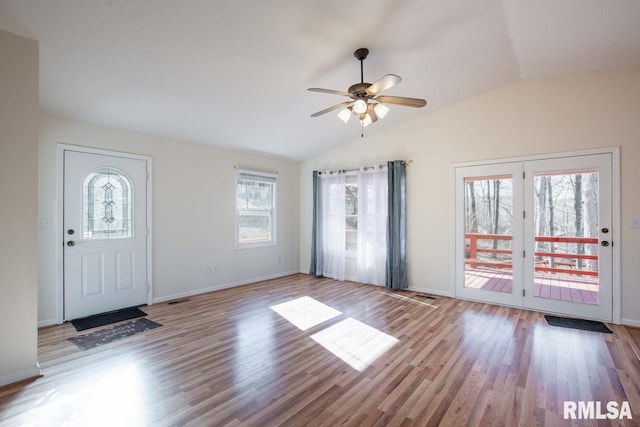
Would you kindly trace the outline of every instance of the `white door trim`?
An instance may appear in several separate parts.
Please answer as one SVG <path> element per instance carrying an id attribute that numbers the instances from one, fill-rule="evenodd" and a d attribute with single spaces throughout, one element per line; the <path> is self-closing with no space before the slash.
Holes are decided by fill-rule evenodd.
<path id="1" fill-rule="evenodd" d="M 64 151 L 73 151 L 83 153 L 105 155 L 145 161 L 147 166 L 147 172 L 148 176 L 146 188 L 146 197 L 147 203 L 146 207 L 148 232 L 146 241 L 147 245 L 146 255 L 147 273 L 147 282 L 149 289 L 147 299 L 147 304 L 151 305 L 153 301 L 152 258 L 152 238 L 153 234 L 152 219 L 152 157 L 144 155 L 101 149 L 58 143 L 57 148 L 56 175 L 56 218 L 55 222 L 56 248 L 55 252 L 56 260 L 56 308 L 57 312 L 56 319 L 58 324 L 64 323 L 64 241 L 64 227 L 63 223 L 64 211 Z"/>
<path id="2" fill-rule="evenodd" d="M 467 162 L 451 163 L 451 206 L 452 212 L 455 217 L 456 187 L 456 169 L 460 167 L 475 166 L 536 160 L 550 159 L 598 154 L 610 154 L 612 161 L 612 234 L 613 248 L 612 271 L 612 303 L 613 323 L 621 325 L 621 226 L 620 169 L 620 146 L 576 151 L 535 155 Z M 456 266 L 456 243 L 451 246 L 451 261 L 450 265 L 451 277 L 450 285 L 451 293 L 455 298 L 464 299 L 456 294 L 456 283 L 458 272 Z M 451 241 L 456 242 L 456 229 L 455 224 L 451 227 Z"/>

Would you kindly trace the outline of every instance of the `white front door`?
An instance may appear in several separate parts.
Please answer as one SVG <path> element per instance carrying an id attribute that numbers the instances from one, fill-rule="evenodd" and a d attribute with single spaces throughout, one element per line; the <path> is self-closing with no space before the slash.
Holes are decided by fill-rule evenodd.
<path id="1" fill-rule="evenodd" d="M 90 315 L 148 303 L 147 271 L 147 160 L 64 150 L 64 216 L 63 220 L 64 266 L 64 320 L 70 320 Z"/>

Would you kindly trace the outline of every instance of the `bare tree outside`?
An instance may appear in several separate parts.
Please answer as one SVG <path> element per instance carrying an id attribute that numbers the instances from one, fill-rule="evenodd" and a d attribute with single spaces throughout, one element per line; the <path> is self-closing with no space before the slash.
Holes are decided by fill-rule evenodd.
<path id="1" fill-rule="evenodd" d="M 536 236 L 535 249 L 540 255 L 535 258 L 540 267 L 560 268 L 589 271 L 597 271 L 597 260 L 582 255 L 596 256 L 598 252 L 597 244 L 581 242 L 578 238 L 598 237 L 598 171 L 587 171 L 536 174 L 533 179 L 534 189 L 534 232 Z M 511 177 L 484 177 L 465 180 L 465 233 L 479 234 L 476 244 L 480 251 L 475 255 L 479 261 L 506 262 L 513 256 L 504 252 L 511 249 L 511 240 L 497 237 L 503 235 L 511 235 L 513 231 L 513 182 Z M 488 240 L 479 235 L 490 235 Z"/>
<path id="2" fill-rule="evenodd" d="M 598 198 L 598 176 L 596 171 L 580 171 L 575 173 L 549 174 L 539 174 L 534 177 L 536 195 L 534 212 L 537 236 L 579 238 L 598 237 L 598 218 L 597 214 Z M 552 243 L 544 244 L 538 240 L 536 244 L 536 251 L 544 251 L 552 253 L 565 254 L 568 256 L 538 257 L 551 267 L 566 267 L 578 270 L 597 271 L 597 260 L 584 261 L 582 255 L 597 255 L 598 251 L 597 245 L 582 242 Z M 546 197 L 541 194 L 547 192 Z"/>

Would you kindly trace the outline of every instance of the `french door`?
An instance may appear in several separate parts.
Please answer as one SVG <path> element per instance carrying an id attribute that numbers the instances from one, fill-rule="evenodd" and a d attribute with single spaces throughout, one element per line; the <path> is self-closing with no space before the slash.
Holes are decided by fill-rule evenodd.
<path id="1" fill-rule="evenodd" d="M 456 243 L 455 247 L 456 295 L 464 298 L 612 322 L 613 293 L 612 278 L 612 153 L 603 153 L 545 159 L 455 167 L 456 201 Z"/>

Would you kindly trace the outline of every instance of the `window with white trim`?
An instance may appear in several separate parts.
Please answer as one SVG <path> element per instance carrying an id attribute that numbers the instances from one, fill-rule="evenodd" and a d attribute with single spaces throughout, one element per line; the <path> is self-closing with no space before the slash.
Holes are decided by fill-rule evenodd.
<path id="1" fill-rule="evenodd" d="M 236 174 L 236 225 L 235 229 L 236 247 L 243 248 L 276 245 L 276 197 L 277 175 L 275 174 L 244 170 L 238 170 Z"/>

